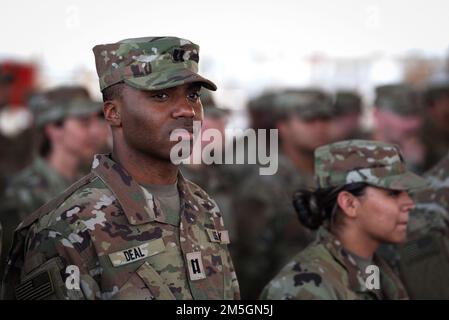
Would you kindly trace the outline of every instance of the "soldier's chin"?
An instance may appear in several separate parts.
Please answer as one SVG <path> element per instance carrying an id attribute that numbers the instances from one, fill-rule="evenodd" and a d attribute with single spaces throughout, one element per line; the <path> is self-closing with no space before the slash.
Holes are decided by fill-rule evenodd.
<path id="1" fill-rule="evenodd" d="M 405 241 L 406 241 L 407 235 L 407 228 L 405 227 L 400 226 L 395 233 L 392 238 L 393 238 L 391 242 L 391 243 L 395 244 L 397 243 L 401 243 Z"/>

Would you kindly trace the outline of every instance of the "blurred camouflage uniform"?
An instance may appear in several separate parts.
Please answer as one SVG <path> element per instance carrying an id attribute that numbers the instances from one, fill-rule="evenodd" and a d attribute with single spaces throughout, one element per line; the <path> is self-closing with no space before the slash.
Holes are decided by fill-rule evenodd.
<path id="1" fill-rule="evenodd" d="M 273 175 L 260 175 L 258 170 L 254 170 L 245 180 L 241 181 L 235 193 L 235 200 L 233 205 L 238 234 L 238 245 L 235 263 L 240 282 L 243 299 L 254 299 L 258 297 L 263 287 L 298 250 L 304 247 L 314 239 L 312 233 L 298 222 L 292 204 L 293 193 L 299 188 L 313 186 L 313 173 L 298 170 L 290 158 L 280 150 L 278 156 L 278 171 Z M 307 90 L 286 90 L 270 96 L 270 102 L 273 106 L 272 116 L 273 120 L 295 114 L 304 119 L 311 119 L 317 117 L 330 117 L 333 111 L 330 101 L 319 91 Z"/>
<path id="2" fill-rule="evenodd" d="M 449 183 L 449 153 L 425 175 L 429 183 L 429 187 L 415 194 L 416 209 L 411 213 L 408 228 L 408 235 L 407 242 L 399 246 L 399 264 L 400 274 L 412 298 L 419 299 L 449 299 Z"/>
<path id="3" fill-rule="evenodd" d="M 8 251 L 12 242 L 14 230 L 23 219 L 70 186 L 76 180 L 70 181 L 54 170 L 44 158 L 37 156 L 33 162 L 26 168 L 12 178 L 1 200 L 2 206 L 0 209 L 0 220 L 4 226 L 3 238 L 3 254 L 1 260 L 0 271 L 3 275 Z M 52 90 L 44 94 L 36 95 L 29 103 L 34 115 L 36 128 L 42 129 L 46 124 L 61 121 L 69 117 L 76 116 L 83 116 L 97 113 L 102 110 L 102 104 L 94 102 L 87 98 L 84 94 L 84 88 L 74 87 L 60 87 Z M 50 99 L 49 96 L 57 96 L 59 99 Z"/>
<path id="4" fill-rule="evenodd" d="M 180 203 L 179 214 L 171 215 L 163 211 L 159 200 L 133 179 L 122 166 L 106 155 L 95 155 L 91 173 L 74 184 L 61 195 L 40 209 L 22 223 L 16 232 L 5 281 L 4 296 L 8 298 L 24 299 L 35 298 L 60 299 L 233 299 L 239 297 L 238 284 L 227 247 L 229 240 L 220 212 L 214 201 L 201 189 L 178 174 L 177 187 L 179 191 Z M 171 37 L 126 39 L 115 44 L 97 45 L 94 49 L 101 90 L 122 81 L 135 88 L 145 90 L 168 88 L 188 83 L 199 82 L 213 90 L 217 89 L 213 83 L 197 74 L 199 47 L 187 40 Z M 66 266 L 76 265 L 80 272 L 80 290 L 65 287 Z"/>
<path id="5" fill-rule="evenodd" d="M 300 253 L 289 263 L 283 269 L 264 289 L 261 298 L 268 299 L 407 299 L 407 294 L 400 280 L 383 260 L 374 254 L 372 261 L 359 257 L 343 248 L 341 243 L 329 232 L 330 222 L 326 221 L 318 231 L 316 240 Z M 315 154 L 315 175 L 318 188 L 323 189 L 341 186 L 351 183 L 362 182 L 378 187 L 391 189 L 404 190 L 419 188 L 425 185 L 425 180 L 406 170 L 404 162 L 399 150 L 396 146 L 384 143 L 364 140 L 348 140 L 324 146 L 316 149 Z M 366 267 L 371 264 L 378 265 L 380 273 L 380 288 L 371 290 L 365 286 L 367 278 L 371 273 L 367 272 Z"/>
<path id="6" fill-rule="evenodd" d="M 429 116 L 426 116 L 422 132 L 422 139 L 426 148 L 425 170 L 430 169 L 438 163 L 445 155 L 449 150 L 449 130 L 440 128 L 432 120 Z M 425 97 L 426 111 L 435 107 L 434 104 L 439 103 L 444 103 L 443 99 L 446 99 L 446 111 L 442 120 L 446 119 L 446 124 L 449 113 L 449 84 L 441 85 L 431 85 L 426 91 L 424 95 Z M 425 115 L 428 115 L 427 111 Z"/>

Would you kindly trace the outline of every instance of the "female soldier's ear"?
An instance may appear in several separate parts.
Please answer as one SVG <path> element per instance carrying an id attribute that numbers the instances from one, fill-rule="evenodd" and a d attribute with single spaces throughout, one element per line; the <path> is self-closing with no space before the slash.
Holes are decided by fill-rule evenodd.
<path id="1" fill-rule="evenodd" d="M 119 127 L 121 126 L 121 122 L 120 107 L 121 107 L 120 102 L 116 100 L 111 100 L 113 101 L 108 101 L 104 102 L 103 109 L 104 115 L 106 120 L 111 126 L 112 127 Z"/>
<path id="2" fill-rule="evenodd" d="M 343 214 L 349 218 L 353 218 L 357 217 L 359 204 L 360 204 L 358 198 L 356 197 L 352 194 L 346 191 L 343 191 L 338 194 L 337 198 L 337 202 L 343 213 Z"/>

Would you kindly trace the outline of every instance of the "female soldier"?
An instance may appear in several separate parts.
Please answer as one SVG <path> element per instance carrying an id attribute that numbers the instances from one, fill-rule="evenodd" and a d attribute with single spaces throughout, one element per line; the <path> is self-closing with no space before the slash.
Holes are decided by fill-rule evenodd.
<path id="1" fill-rule="evenodd" d="M 426 181 L 413 173 L 407 171 L 399 148 L 394 145 L 380 142 L 360 140 L 349 140 L 335 143 L 318 148 L 315 152 L 315 176 L 318 188 L 313 192 L 301 190 L 294 195 L 293 203 L 301 223 L 311 229 L 318 229 L 316 240 L 294 258 L 265 288 L 261 295 L 261 299 L 407 299 L 406 290 L 387 264 L 374 254 L 380 243 L 398 243 L 405 240 L 409 213 L 414 204 L 408 193 L 411 189 L 425 187 Z"/>

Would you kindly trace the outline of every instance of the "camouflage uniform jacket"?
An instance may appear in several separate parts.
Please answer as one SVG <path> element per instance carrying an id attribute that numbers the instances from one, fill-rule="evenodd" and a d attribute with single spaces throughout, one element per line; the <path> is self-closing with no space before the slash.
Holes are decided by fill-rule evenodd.
<path id="1" fill-rule="evenodd" d="M 0 209 L 0 221 L 4 227 L 3 238 L 3 245 L 0 266 L 0 274 L 4 275 L 4 269 L 6 262 L 8 251 L 12 243 L 14 231 L 22 220 L 70 186 L 69 181 L 63 177 L 50 167 L 44 159 L 40 158 L 36 158 L 31 165 L 23 170 L 11 180 L 1 200 L 2 205 Z"/>
<path id="2" fill-rule="evenodd" d="M 425 176 L 430 186 L 414 194 L 415 209 L 411 212 L 408 227 L 407 242 L 395 247 L 397 267 L 411 298 L 416 299 L 449 299 L 449 183 L 449 152 L 436 166 L 426 173 Z"/>
<path id="3" fill-rule="evenodd" d="M 136 183 L 123 167 L 104 155 L 95 155 L 91 173 L 74 184 L 60 196 L 42 207 L 20 225 L 16 231 L 4 284 L 4 298 L 17 299 L 35 298 L 58 299 L 230 299 L 239 298 L 239 289 L 232 263 L 227 247 L 228 238 L 220 212 L 212 199 L 199 187 L 178 176 L 178 187 L 181 199 L 181 221 L 179 225 L 171 225 L 161 209 L 158 200 Z M 78 266 L 80 273 L 80 290 L 71 289 L 65 284 L 69 265 Z"/>
<path id="4" fill-rule="evenodd" d="M 70 186 L 70 182 L 51 168 L 43 158 L 37 157 L 29 167 L 25 169 L 12 179 L 5 193 L 6 200 L 8 203 L 8 207 L 14 208 L 15 213 L 20 222 L 26 217 Z"/>
<path id="5" fill-rule="evenodd" d="M 267 285 L 262 293 L 261 298 L 266 299 L 315 299 L 338 300 L 379 299 L 408 299 L 407 294 L 401 282 L 384 261 L 375 256 L 373 262 L 380 269 L 380 283 L 381 295 L 373 290 L 368 290 L 365 285 L 365 273 L 361 271 L 354 261 L 343 248 L 338 240 L 322 226 L 317 233 L 317 239 L 285 266 L 281 272 Z"/>
<path id="6" fill-rule="evenodd" d="M 408 237 L 411 239 L 425 235 L 431 230 L 437 230 L 444 233 L 449 236 L 449 156 L 449 152 L 434 168 L 427 172 L 425 176 L 429 183 L 429 187 L 420 191 L 413 196 L 416 204 L 416 209 L 411 213 L 408 229 Z"/>

